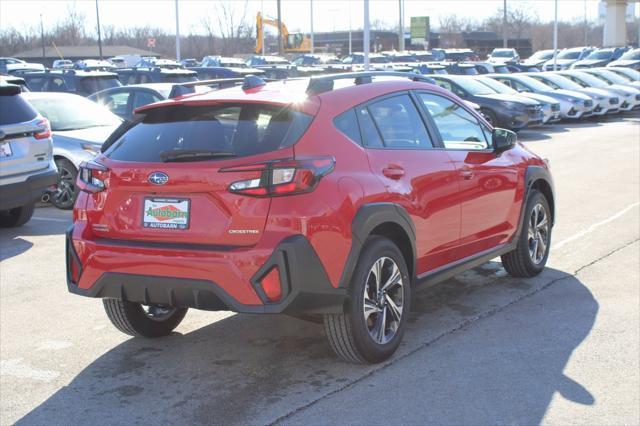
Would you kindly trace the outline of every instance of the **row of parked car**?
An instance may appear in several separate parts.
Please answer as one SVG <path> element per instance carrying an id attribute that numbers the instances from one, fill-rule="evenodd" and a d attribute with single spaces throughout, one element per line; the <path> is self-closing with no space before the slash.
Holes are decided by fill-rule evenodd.
<path id="1" fill-rule="evenodd" d="M 173 61 L 146 58 L 145 66 L 115 68 L 115 72 L 95 68 L 31 72 L 1 77 L 4 82 L 22 85 L 24 97 L 48 122 L 54 138 L 54 160 L 59 179 L 45 194 L 44 199 L 61 209 L 72 209 L 78 191 L 76 180 L 80 163 L 98 154 L 101 144 L 125 121 L 132 120 L 136 109 L 149 104 L 191 93 L 209 91 L 240 83 L 248 75 L 267 76 L 266 70 L 303 70 L 302 76 L 315 74 L 315 69 L 339 71 L 347 70 L 330 67 L 345 65 L 344 59 L 339 65 L 325 55 L 302 55 L 291 64 L 277 57 L 256 56 L 245 62 L 235 58 L 205 57 L 199 67 L 186 67 Z M 637 109 L 640 103 L 640 72 L 628 67 L 606 67 L 583 69 L 565 69 L 553 72 L 495 72 L 506 64 L 490 57 L 490 63 L 445 62 L 441 65 L 430 64 L 431 70 L 425 70 L 432 82 L 452 92 L 480 111 L 492 125 L 517 131 L 529 127 L 552 123 L 562 119 L 573 120 Z M 372 55 L 373 66 L 382 71 L 403 71 L 418 52 L 388 52 L 384 55 Z M 195 69 L 206 69 L 214 73 L 209 80 L 199 81 Z M 465 71 L 470 67 L 483 67 L 492 66 L 491 72 L 482 73 Z M 351 66 L 359 65 L 361 57 L 354 53 L 350 58 Z M 85 62 L 85 66 L 99 67 L 103 64 Z M 308 62 L 310 58 L 325 61 L 320 64 Z M 408 69 L 419 74 L 419 69 Z"/>

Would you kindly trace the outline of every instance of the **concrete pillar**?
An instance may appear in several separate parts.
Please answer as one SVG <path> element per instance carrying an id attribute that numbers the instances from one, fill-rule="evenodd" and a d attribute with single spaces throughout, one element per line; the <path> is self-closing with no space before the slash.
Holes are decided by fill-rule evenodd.
<path id="1" fill-rule="evenodd" d="M 603 39 L 603 47 L 622 46 L 626 45 L 626 23 L 625 16 L 627 4 L 627 0 L 606 0 L 606 10 Z"/>

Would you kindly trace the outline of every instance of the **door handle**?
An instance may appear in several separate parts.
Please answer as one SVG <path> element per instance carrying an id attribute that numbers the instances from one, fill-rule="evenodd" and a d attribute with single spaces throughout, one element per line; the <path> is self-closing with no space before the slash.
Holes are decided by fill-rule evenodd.
<path id="1" fill-rule="evenodd" d="M 463 179 L 468 180 L 472 179 L 474 175 L 473 171 L 468 167 L 465 167 L 460 170 L 460 175 L 461 175 Z"/>
<path id="2" fill-rule="evenodd" d="M 391 179 L 397 180 L 401 178 L 405 175 L 405 171 L 400 166 L 394 165 L 389 165 L 382 170 L 384 176 L 385 176 Z"/>

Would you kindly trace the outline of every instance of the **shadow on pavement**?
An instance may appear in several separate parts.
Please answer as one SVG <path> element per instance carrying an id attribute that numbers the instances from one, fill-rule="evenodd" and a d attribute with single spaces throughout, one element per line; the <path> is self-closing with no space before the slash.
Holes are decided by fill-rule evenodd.
<path id="1" fill-rule="evenodd" d="M 63 235 L 71 224 L 71 213 L 51 208 L 37 208 L 31 220 L 21 227 L 11 228 L 0 228 L 0 260 L 5 260 L 23 253 L 30 249 L 34 244 L 22 237 L 57 235 Z"/>
<path id="2" fill-rule="evenodd" d="M 229 424 L 266 423 L 372 372 L 376 367 L 352 365 L 337 360 L 322 335 L 322 326 L 282 316 L 233 315 L 184 335 L 176 334 L 163 339 L 130 339 L 108 351 L 90 364 L 70 382 L 21 419 L 17 424 L 93 424 L 154 423 L 203 424 L 220 423 Z M 512 410 L 524 410 L 523 423 L 539 423 L 556 390 L 572 401 L 591 405 L 595 399 L 581 385 L 564 376 L 563 370 L 572 352 L 582 341 L 593 326 L 598 306 L 588 289 L 570 274 L 552 270 L 551 275 L 543 274 L 547 283 L 552 280 L 570 293 L 573 306 L 566 314 L 555 314 L 552 321 L 540 321 L 518 329 L 516 341 L 503 334 L 501 326 L 477 351 L 496 350 L 500 356 L 478 364 L 474 353 L 449 353 L 443 357 L 462 357 L 467 361 L 463 368 L 440 372 L 451 385 L 445 389 L 430 389 L 429 380 L 405 391 L 421 402 L 408 408 L 437 423 L 450 423 L 451 418 L 460 419 L 468 405 L 498 407 L 495 419 Z M 439 341 L 419 351 L 423 354 L 441 348 L 439 334 L 445 334 L 486 311 L 495 309 L 494 304 L 506 305 L 519 297 L 536 291 L 535 286 L 542 281 L 518 280 L 496 275 L 496 263 L 471 271 L 480 278 L 468 282 L 457 278 L 416 292 L 415 309 L 399 357 L 432 341 Z M 362 411 L 374 416 L 380 409 L 379 400 L 371 400 L 368 406 L 353 407 L 353 412 Z M 440 359 L 414 373 L 428 376 L 444 362 Z M 484 377 L 483 389 L 465 387 L 466 379 Z M 389 369 L 406 367 L 407 357 L 373 374 L 384 375 Z M 544 318 L 546 307 L 540 304 L 534 313 L 536 318 Z M 519 365 L 527 359 L 527 369 L 512 368 L 511 364 Z M 509 308 L 517 319 L 520 303 Z M 346 409 L 344 420 L 358 420 Z M 525 342 L 538 342 L 534 352 Z M 454 417 L 447 417 L 447 410 L 458 412 Z M 481 298 L 477 304 L 470 304 L 470 298 Z M 512 331 L 512 324 L 501 324 Z M 514 325 L 527 320 L 521 317 Z"/>

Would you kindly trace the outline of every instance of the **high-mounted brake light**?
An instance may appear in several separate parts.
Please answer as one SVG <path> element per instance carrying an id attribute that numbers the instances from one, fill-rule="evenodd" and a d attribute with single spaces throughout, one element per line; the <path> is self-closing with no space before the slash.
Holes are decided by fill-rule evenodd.
<path id="1" fill-rule="evenodd" d="M 36 124 L 40 127 L 38 131 L 33 135 L 35 139 L 40 140 L 48 138 L 51 136 L 51 129 L 49 121 L 45 118 L 42 119 Z"/>
<path id="2" fill-rule="evenodd" d="M 281 160 L 265 163 L 220 169 L 220 172 L 244 172 L 251 171 L 256 172 L 256 176 L 249 179 L 241 180 L 232 183 L 229 187 L 230 192 L 251 196 L 260 197 L 293 195 L 313 191 L 322 177 L 328 174 L 334 169 L 335 161 L 334 157 L 324 157 L 300 160 Z"/>
<path id="3" fill-rule="evenodd" d="M 104 166 L 93 161 L 83 162 L 80 166 L 77 180 L 77 184 L 80 190 L 90 193 L 95 193 L 103 191 L 106 187 L 107 183 L 106 182 L 109 176 L 109 170 Z"/>

